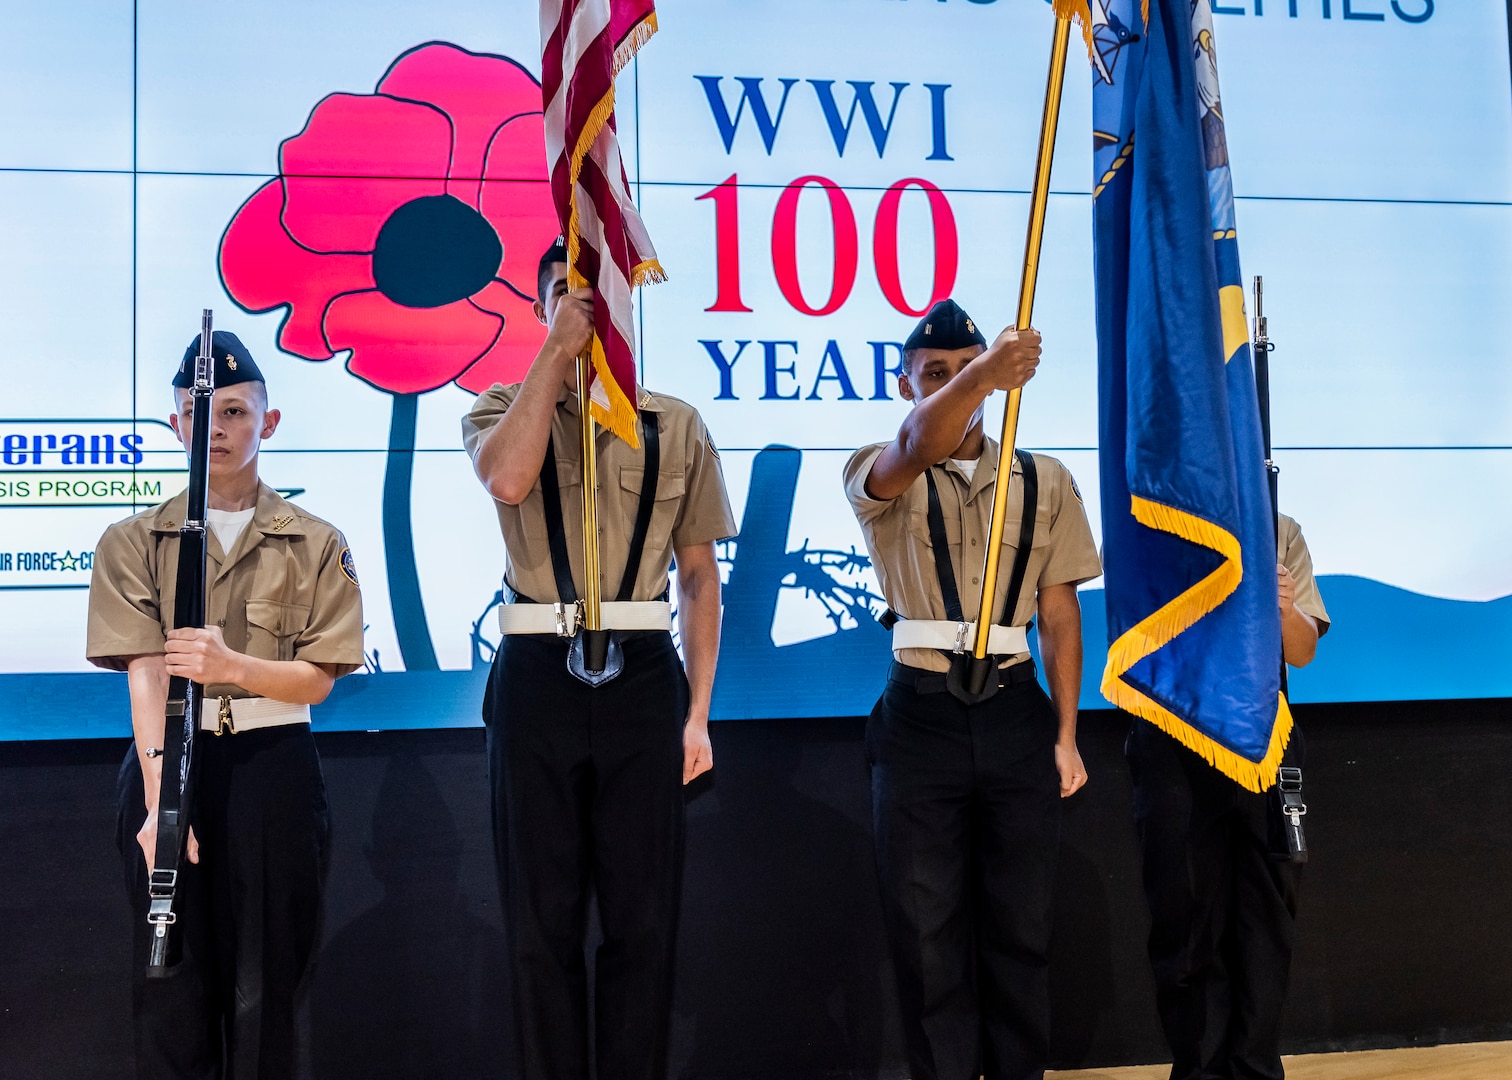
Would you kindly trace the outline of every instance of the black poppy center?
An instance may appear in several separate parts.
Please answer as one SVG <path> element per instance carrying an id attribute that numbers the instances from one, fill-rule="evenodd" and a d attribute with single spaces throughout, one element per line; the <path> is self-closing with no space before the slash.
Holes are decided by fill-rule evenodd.
<path id="1" fill-rule="evenodd" d="M 373 255 L 373 272 L 377 289 L 396 304 L 415 308 L 439 307 L 474 295 L 494 278 L 502 259 L 502 245 L 496 231 L 478 211 L 449 195 L 419 197 L 397 208 L 380 229 Z"/>

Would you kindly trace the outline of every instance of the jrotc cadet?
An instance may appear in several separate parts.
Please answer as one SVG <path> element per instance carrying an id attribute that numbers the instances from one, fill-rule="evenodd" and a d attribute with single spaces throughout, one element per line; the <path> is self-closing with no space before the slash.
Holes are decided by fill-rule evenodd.
<path id="1" fill-rule="evenodd" d="M 1134 783 L 1134 814 L 1143 857 L 1143 881 L 1152 921 L 1148 948 L 1157 987 L 1157 1006 L 1173 1059 L 1171 1080 L 1279 1080 L 1285 1075 L 1279 1053 L 1280 1023 L 1289 978 L 1301 866 L 1288 858 L 1277 793 L 1252 794 L 1148 722 L 1135 719 L 1125 747 Z M 1310 663 L 1330 622 L 1315 582 L 1308 548 L 1295 520 L 1281 514 L 1277 573 L 1285 663 L 1297 667 Z M 1304 757 L 1301 728 L 1294 728 L 1285 764 L 1301 766 Z"/>
<path id="2" fill-rule="evenodd" d="M 206 627 L 172 630 L 180 527 L 187 505 L 187 493 L 109 527 L 97 545 L 89 599 L 87 655 L 98 666 L 127 672 L 134 742 L 120 771 L 118 836 L 134 913 L 133 1002 L 138 1076 L 146 1078 L 284 1078 L 295 1072 L 295 999 L 316 946 L 326 863 L 328 819 L 323 778 L 311 730 L 309 706 L 324 701 L 335 679 L 363 665 L 361 601 L 353 559 L 339 530 L 283 499 L 258 478 L 259 448 L 278 426 L 281 412 L 269 408 L 264 377 L 236 335 L 217 330 L 212 337 L 215 369 L 210 442 Z M 145 978 L 149 941 L 147 883 L 154 858 L 169 676 L 182 676 L 205 686 L 204 736 L 197 742 L 198 790 L 176 904 L 184 959 L 165 980 Z M 169 422 L 188 447 L 197 336 L 173 380 L 177 410 Z"/>
<path id="3" fill-rule="evenodd" d="M 615 630 L 606 682 L 569 663 L 584 595 L 581 449 L 574 360 L 592 337 L 592 301 L 567 291 L 567 253 L 559 240 L 540 260 L 536 313 L 549 331 L 523 383 L 488 389 L 463 421 L 464 441 L 480 479 L 494 498 L 507 553 L 501 639 L 484 700 L 497 856 L 513 975 L 519 1077 L 525 1080 L 576 1080 L 589 1074 L 590 1018 L 584 948 L 590 893 L 596 896 L 603 941 L 596 954 L 592 1038 L 599 1080 L 663 1080 L 684 832 L 684 784 L 712 766 L 708 721 L 720 626 L 720 575 L 713 544 L 736 533 L 715 448 L 696 410 L 673 397 L 641 392 L 638 450 L 603 430 L 597 435 L 599 544 L 606 628 Z M 686 675 L 670 633 L 668 569 L 676 557 L 679 620 Z"/>
<path id="4" fill-rule="evenodd" d="M 1078 492 L 1067 469 L 1056 459 L 1020 451 L 1013 462 L 1001 567 L 989 644 L 996 673 L 980 697 L 965 684 L 995 486 L 999 478 L 999 445 L 983 434 L 982 403 L 992 391 L 1022 386 L 1033 375 L 1041 351 L 1038 332 L 1005 330 L 991 345 L 952 299 L 935 304 L 904 344 L 900 394 L 914 406 L 893 441 L 861 448 L 845 466 L 846 487 L 891 611 L 894 659 L 884 692 L 868 720 L 866 739 L 871 771 L 876 851 L 885 918 L 898 978 L 906 1043 L 914 1080 L 1013 1080 L 1041 1076 L 1047 1062 L 1049 1032 L 1047 962 L 1060 801 L 1087 781 L 1075 739 L 1081 670 L 1081 622 L 1076 586 L 1102 571 Z M 1050 695 L 1039 684 L 1024 634 L 1036 614 Z"/>

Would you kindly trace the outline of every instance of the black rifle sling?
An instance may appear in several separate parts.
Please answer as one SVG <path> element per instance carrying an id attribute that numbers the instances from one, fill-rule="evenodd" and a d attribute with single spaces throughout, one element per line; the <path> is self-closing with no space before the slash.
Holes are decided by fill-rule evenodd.
<path id="1" fill-rule="evenodd" d="M 625 570 L 616 599 L 624 602 L 632 599 L 655 504 L 660 466 L 659 429 L 654 413 L 641 411 L 642 443 L 646 451 L 640 495 Z M 578 599 L 571 573 L 553 442 L 549 436 L 541 479 L 549 550 L 560 603 L 574 603 Z"/>
<path id="2" fill-rule="evenodd" d="M 1024 496 L 1017 550 L 1010 576 L 1005 604 L 1001 619 L 1002 625 L 1011 625 L 1025 579 L 1037 516 L 1037 472 L 1031 453 L 1020 449 L 1016 454 L 1023 470 Z M 932 550 L 947 618 L 954 622 L 964 621 L 938 492 L 931 467 L 925 474 L 928 492 L 928 507 L 927 516 Z"/>

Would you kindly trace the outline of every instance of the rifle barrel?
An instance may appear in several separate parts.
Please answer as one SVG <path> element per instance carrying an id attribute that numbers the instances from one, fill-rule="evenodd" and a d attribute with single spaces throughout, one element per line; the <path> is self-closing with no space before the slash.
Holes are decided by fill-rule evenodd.
<path id="1" fill-rule="evenodd" d="M 180 676 L 170 678 L 166 704 L 161 777 L 158 802 L 157 841 L 149 882 L 149 922 L 153 928 L 147 967 L 148 978 L 167 978 L 176 963 L 180 944 L 175 930 L 177 890 L 190 828 L 195 786 L 195 749 L 203 708 L 203 687 Z M 180 528 L 174 612 L 174 628 L 203 628 L 205 620 L 209 444 L 214 386 L 212 311 L 205 308 L 195 365 L 189 447 L 189 480 L 183 524 Z"/>

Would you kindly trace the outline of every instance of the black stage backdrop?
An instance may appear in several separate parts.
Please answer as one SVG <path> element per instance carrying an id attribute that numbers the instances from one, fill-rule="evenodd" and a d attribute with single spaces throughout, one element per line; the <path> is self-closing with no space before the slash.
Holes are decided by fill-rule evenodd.
<path id="1" fill-rule="evenodd" d="M 1308 740 L 1307 819 L 1313 855 L 1303 891 L 1301 941 L 1285 1032 L 1288 1053 L 1512 1038 L 1512 702 L 1499 700 L 1298 707 Z M 725 722 L 714 726 L 717 776 L 692 790 L 672 1073 L 679 1080 L 749 1080 L 902 1077 L 903 1070 L 873 877 L 862 719 Z M 490 842 L 482 731 L 439 730 L 320 736 L 333 818 L 333 852 L 323 954 L 309 994 L 307 1076 L 319 1079 L 507 1077 L 509 991 Z M 125 744 L 115 741 L 0 744 L 0 1078 L 127 1078 L 131 1072 L 126 906 L 114 840 L 114 778 Z M 1082 715 L 1082 744 L 1092 786 L 1066 805 L 1054 952 L 1055 1056 L 1064 1067 L 1143 1063 L 1164 1060 L 1142 943 L 1148 924 L 1139 887 L 1121 717 L 1108 711 Z"/>

